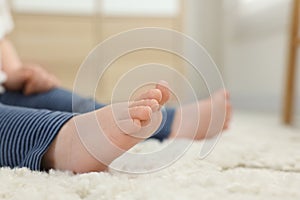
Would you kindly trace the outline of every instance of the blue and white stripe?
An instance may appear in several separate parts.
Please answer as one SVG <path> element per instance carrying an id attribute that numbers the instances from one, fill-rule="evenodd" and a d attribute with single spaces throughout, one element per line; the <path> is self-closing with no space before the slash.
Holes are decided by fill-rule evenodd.
<path id="1" fill-rule="evenodd" d="M 40 110 L 10 106 L 0 104 L 0 166 L 4 166 L 13 168 L 16 167 L 26 167 L 35 170 L 42 170 L 41 165 L 42 158 L 48 148 L 61 128 L 73 115 L 72 113 L 67 113 L 45 110 Z"/>

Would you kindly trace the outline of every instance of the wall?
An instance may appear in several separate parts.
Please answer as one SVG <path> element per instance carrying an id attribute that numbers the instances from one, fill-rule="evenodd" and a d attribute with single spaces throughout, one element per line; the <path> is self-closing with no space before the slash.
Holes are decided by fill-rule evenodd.
<path id="1" fill-rule="evenodd" d="M 221 1 L 217 0 L 187 0 L 186 25 L 185 29 L 187 34 L 193 37 L 205 47 L 217 63 L 222 73 L 227 88 L 231 93 L 231 99 L 236 110 L 264 111 L 276 113 L 279 116 L 282 111 L 283 96 L 285 81 L 289 34 L 289 25 L 291 4 L 291 0 L 225 0 Z M 300 63 L 298 68 L 297 99 L 297 112 L 300 117 Z M 203 92 L 203 87 L 199 86 L 199 90 Z M 197 84 L 197 80 L 194 79 L 193 82 Z M 299 117 L 296 121 L 300 121 Z"/>
<path id="2" fill-rule="evenodd" d="M 202 45 L 204 46 L 220 68 L 222 68 L 222 56 L 221 47 L 222 25 L 221 23 L 222 1 L 218 0 L 186 0 L 185 25 L 185 33 L 190 36 Z"/>
<path id="3" fill-rule="evenodd" d="M 185 24 L 184 31 L 186 34 L 194 39 L 204 47 L 217 65 L 219 70 L 222 72 L 223 70 L 221 41 L 222 33 L 221 15 L 222 13 L 222 1 L 218 0 L 185 0 Z M 207 97 L 208 95 L 207 87 L 201 76 L 197 75 L 196 71 L 192 69 L 192 66 L 186 66 L 187 75 L 198 97 L 201 98 Z M 200 55 L 194 55 L 197 56 L 202 56 Z"/>
<path id="4" fill-rule="evenodd" d="M 279 113 L 281 109 L 285 72 L 288 36 L 288 30 L 289 10 L 290 0 L 213 0 L 185 0 L 185 32 L 199 42 L 205 47 L 216 62 L 222 72 L 226 86 L 230 90 L 233 103 L 236 109 L 261 110 L 271 111 Z M 86 21 L 79 21 L 75 18 L 76 24 L 81 23 L 88 28 L 81 29 L 92 33 L 95 31 L 90 24 L 95 22 L 89 20 L 87 15 Z M 16 18 L 17 27 L 27 20 L 26 16 L 20 15 Z M 91 48 L 94 43 L 93 39 L 87 43 L 83 41 L 86 47 L 84 50 Z M 195 85 L 199 85 L 199 93 L 205 90 L 203 83 L 199 84 L 194 78 Z M 21 51 L 25 58 L 29 57 L 26 53 L 26 48 Z M 67 16 L 61 16 L 61 18 L 67 18 L 67 20 L 74 20 Z M 298 113 L 300 110 L 300 102 L 298 97 Z M 29 2 L 26 0 L 13 0 L 21 2 Z M 17 46 L 23 45 L 18 39 Z M 91 8 L 87 7 L 86 9 L 88 13 Z M 298 87 L 298 94 L 300 94 L 300 87 Z M 50 18 L 57 21 L 54 16 Z M 142 26 L 145 21 L 141 21 Z M 31 30 L 26 28 L 26 32 Z M 87 34 L 79 33 L 86 36 Z M 22 37 L 28 36 L 23 34 Z"/>
<path id="5" fill-rule="evenodd" d="M 120 11 L 118 5 L 114 5 L 106 6 L 105 12 L 98 13 L 90 12 L 92 7 L 88 6 L 80 10 L 80 6 L 81 0 L 76 0 L 70 8 L 65 5 L 69 0 L 62 0 L 63 7 L 57 10 L 55 9 L 59 4 L 58 0 L 36 2 L 33 0 L 13 0 L 13 7 L 14 13 L 15 29 L 10 36 L 20 55 L 23 60 L 39 63 L 60 78 L 64 87 L 71 89 L 73 88 L 73 83 L 81 63 L 88 54 L 97 44 L 111 36 L 130 29 L 145 27 L 159 27 L 177 30 L 181 29 L 181 21 L 182 12 L 179 8 L 179 0 L 169 0 L 164 3 L 170 8 L 164 14 L 164 10 L 155 10 L 153 6 L 144 13 L 137 12 L 137 8 L 129 10 L 125 7 L 123 9 L 133 11 L 124 13 Z M 116 62 L 112 63 L 97 85 L 97 91 L 92 90 L 97 82 L 98 78 L 94 76 L 99 67 L 96 63 L 92 70 L 84 74 L 87 78 L 80 86 L 80 94 L 91 96 L 97 93 L 97 99 L 103 102 L 109 102 L 112 91 L 120 77 L 134 67 L 147 63 L 159 63 L 169 65 L 183 72 L 181 63 L 175 55 L 163 53 L 159 51 L 146 50 L 133 52 L 119 58 Z M 159 77 L 153 72 L 153 76 L 149 74 L 144 73 L 145 78 L 149 77 Z M 118 97 L 121 99 L 125 98 L 127 94 L 123 93 Z M 134 3 L 139 0 L 127 0 L 126 2 Z M 112 4 L 123 0 L 108 1 Z M 176 82 L 175 88 L 180 88 L 179 82 Z M 168 78 L 173 79 L 169 74 L 164 74 Z M 146 7 L 140 3 L 139 5 L 145 9 Z M 168 6 L 173 3 L 177 4 L 174 6 Z M 93 1 L 89 0 L 87 4 L 88 5 Z M 125 84 L 120 87 L 127 88 Z"/>
<path id="6" fill-rule="evenodd" d="M 224 25 L 225 36 L 223 45 L 224 53 L 224 74 L 227 86 L 232 93 L 233 102 L 236 108 L 253 110 L 282 112 L 282 99 L 284 87 L 287 51 L 289 35 L 288 36 L 291 2 L 286 0 L 264 1 L 256 0 L 248 1 L 239 1 L 227 0 L 224 5 Z M 298 87 L 298 95 L 299 91 L 300 87 Z M 298 97 L 298 105 L 300 100 Z"/>

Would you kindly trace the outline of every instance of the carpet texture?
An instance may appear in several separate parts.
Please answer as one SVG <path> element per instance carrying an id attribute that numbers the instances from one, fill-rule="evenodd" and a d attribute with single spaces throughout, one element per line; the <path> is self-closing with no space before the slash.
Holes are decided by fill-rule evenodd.
<path id="1" fill-rule="evenodd" d="M 262 114 L 240 113 L 234 116 L 233 122 L 230 130 L 224 133 L 211 154 L 204 159 L 200 159 L 199 153 L 203 142 L 194 142 L 192 146 L 177 162 L 166 168 L 153 173 L 141 175 L 121 173 L 111 168 L 109 172 L 95 173 L 76 175 L 66 172 L 51 171 L 47 173 L 30 171 L 26 169 L 16 169 L 0 168 L 0 199 L 31 200 L 39 199 L 72 200 L 83 199 L 87 200 L 102 199 L 202 199 L 224 199 L 245 199 L 274 199 L 300 199 L 300 130 L 281 126 L 275 117 Z M 125 157 L 119 159 L 111 165 L 127 170 L 151 169 L 160 160 L 166 160 L 163 156 L 157 160 L 148 159 L 138 163 Z M 156 141 L 147 141 L 136 146 L 131 151 L 136 153 L 151 152 L 168 145 L 171 141 L 167 141 L 162 144 Z M 179 146 L 188 142 L 184 140 L 175 141 Z"/>

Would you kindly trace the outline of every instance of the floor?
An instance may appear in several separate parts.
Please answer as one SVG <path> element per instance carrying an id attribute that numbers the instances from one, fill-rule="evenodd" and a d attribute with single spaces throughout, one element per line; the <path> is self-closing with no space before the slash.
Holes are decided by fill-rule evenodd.
<path id="1" fill-rule="evenodd" d="M 300 199 L 300 133 L 299 129 L 279 125 L 279 117 L 270 114 L 236 112 L 230 130 L 224 133 L 211 153 L 204 159 L 200 159 L 200 153 L 205 142 L 194 142 L 185 154 L 176 162 L 170 166 L 156 172 L 140 175 L 117 172 L 116 168 L 131 171 L 150 171 L 156 167 L 158 162 L 171 158 L 175 159 L 176 153 L 169 155 L 163 154 L 156 159 L 146 159 L 139 163 L 130 157 L 126 156 L 113 163 L 109 173 L 92 173 L 79 175 L 63 172 L 51 171 L 50 173 L 32 172 L 26 169 L 10 169 L 4 168 L 0 169 L 0 199 L 60 199 L 69 200 L 84 199 L 88 200 L 97 199 L 221 199 L 284 199 Z M 157 151 L 169 145 L 173 141 L 167 141 L 161 144 L 155 141 L 147 141 L 132 149 L 133 153 L 141 153 Z M 189 142 L 183 140 L 173 143 L 178 147 Z"/>

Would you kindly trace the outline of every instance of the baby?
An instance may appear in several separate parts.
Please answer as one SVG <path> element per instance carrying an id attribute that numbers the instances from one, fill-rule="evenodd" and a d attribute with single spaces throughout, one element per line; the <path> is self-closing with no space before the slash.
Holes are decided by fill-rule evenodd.
<path id="1" fill-rule="evenodd" d="M 0 94 L 0 166 L 15 167 L 27 167 L 33 170 L 46 170 L 50 169 L 69 170 L 78 173 L 106 170 L 107 166 L 123 153 L 148 137 L 161 140 L 172 138 L 184 138 L 200 140 L 209 137 L 213 137 L 221 131 L 227 129 L 230 121 L 231 111 L 228 93 L 222 90 L 217 92 L 210 98 L 192 104 L 184 105 L 181 109 L 167 108 L 164 115 L 160 109 L 169 99 L 170 93 L 167 83 L 163 81 L 156 84 L 155 88 L 149 89 L 133 101 L 110 105 L 105 105 L 79 96 L 61 88 L 56 77 L 50 74 L 41 67 L 34 64 L 24 64 L 19 58 L 12 44 L 5 38 L 5 34 L 12 29 L 11 22 L 5 1 L 0 1 L 0 26 L 1 72 L 6 75 L 6 80 L 3 85 L 6 91 Z M 86 141 L 94 141 L 100 147 L 106 147 L 103 149 L 94 149 L 92 153 L 88 145 L 82 143 L 82 135 Z M 188 116 L 195 111 L 195 107 L 200 109 L 200 121 L 192 119 Z M 73 115 L 72 110 L 73 99 L 81 114 Z M 94 135 L 103 136 L 104 140 L 95 140 Z M 104 160 L 96 159 L 94 154 L 100 155 Z M 89 109 L 91 104 L 95 105 L 96 111 Z M 167 119 L 163 125 L 160 124 L 163 118 Z M 209 128 L 210 122 L 214 128 Z M 113 151 L 117 148 L 121 151 Z M 99 123 L 101 129 L 97 128 Z"/>
<path id="2" fill-rule="evenodd" d="M 119 124 L 115 119 L 112 111 L 113 105 L 106 106 L 95 102 L 97 111 L 83 110 L 82 115 L 72 116 L 72 93 L 59 87 L 57 79 L 37 65 L 23 65 L 10 42 L 4 39 L 1 43 L 2 60 L 3 70 L 7 75 L 7 80 L 4 85 L 7 91 L 0 95 L 0 150 L 2 154 L 0 161 L 0 166 L 21 167 L 28 167 L 34 170 L 54 169 L 67 170 L 79 173 L 105 170 L 108 164 L 118 157 L 121 153 L 106 155 L 108 162 L 102 163 L 94 157 L 81 142 L 76 129 L 75 122 L 83 124 L 88 131 L 99 131 L 95 134 L 103 134 L 117 147 L 126 151 L 155 132 L 159 127 L 162 116 L 160 109 L 169 99 L 170 93 L 166 82 L 157 83 L 156 88 L 148 90 L 137 99 L 123 106 L 123 112 L 130 114 L 124 116 L 121 121 L 126 130 L 120 129 Z M 174 137 L 178 138 L 201 139 L 219 134 L 219 130 L 209 129 L 209 124 L 214 121 L 211 119 L 212 103 L 220 113 L 224 112 L 223 105 L 226 100 L 226 113 L 225 120 L 222 130 L 227 129 L 230 121 L 230 106 L 227 91 L 218 91 L 211 98 L 192 104 L 185 105 L 179 110 L 167 108 L 167 121 L 160 131 L 152 137 L 161 140 Z M 88 121 L 92 116 L 96 116 L 99 123 L 104 131 L 94 130 L 89 130 L 89 124 L 83 122 Z M 201 120 L 198 125 L 193 119 L 183 120 L 182 118 L 188 118 L 190 112 L 194 112 L 195 106 L 199 106 Z M 150 121 L 156 121 L 157 124 L 152 124 L 152 130 L 144 135 L 141 131 L 143 127 L 148 126 Z M 82 107 L 92 100 L 77 96 Z M 194 125 L 198 126 L 196 135 L 194 138 Z M 99 147 L 104 142 L 99 141 Z M 52 110 L 46 112 L 44 109 Z M 142 133 L 143 137 L 138 136 Z"/>

